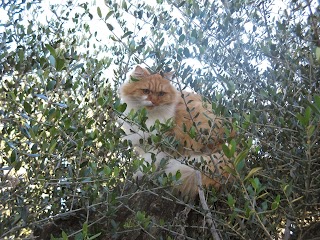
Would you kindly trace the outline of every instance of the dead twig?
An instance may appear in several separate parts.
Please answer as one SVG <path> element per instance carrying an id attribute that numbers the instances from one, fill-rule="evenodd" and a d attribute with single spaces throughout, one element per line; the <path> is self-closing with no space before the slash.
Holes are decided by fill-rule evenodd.
<path id="1" fill-rule="evenodd" d="M 207 224 L 209 225 L 210 231 L 213 237 L 213 239 L 217 240 L 221 240 L 222 238 L 219 232 L 217 231 L 215 222 L 209 209 L 205 199 L 204 193 L 202 187 L 202 182 L 201 175 L 199 171 L 196 171 L 196 178 L 198 186 L 198 192 L 202 208 L 204 209 L 206 213 L 205 215 Z"/>

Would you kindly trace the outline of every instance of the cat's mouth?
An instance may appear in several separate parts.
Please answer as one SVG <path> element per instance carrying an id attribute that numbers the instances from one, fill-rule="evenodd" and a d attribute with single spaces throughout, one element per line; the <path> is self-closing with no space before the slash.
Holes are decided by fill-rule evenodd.
<path id="1" fill-rule="evenodd" d="M 144 104 L 146 109 L 151 110 L 156 106 L 155 104 L 150 101 L 145 101 Z"/>
<path id="2" fill-rule="evenodd" d="M 146 109 L 150 110 L 154 109 L 155 105 L 149 105 L 151 106 L 146 106 Z"/>

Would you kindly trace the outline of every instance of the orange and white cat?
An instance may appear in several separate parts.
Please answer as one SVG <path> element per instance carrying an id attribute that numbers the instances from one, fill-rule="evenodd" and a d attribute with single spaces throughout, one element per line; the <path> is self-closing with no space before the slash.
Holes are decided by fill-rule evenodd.
<path id="1" fill-rule="evenodd" d="M 221 177 L 227 178 L 229 174 L 221 170 L 221 167 L 227 165 L 227 159 L 220 152 L 223 141 L 225 131 L 223 125 L 223 118 L 218 117 L 210 111 L 209 104 L 203 101 L 201 96 L 193 93 L 177 91 L 171 83 L 172 73 L 156 74 L 150 74 L 149 71 L 139 66 L 137 66 L 131 75 L 130 79 L 120 87 L 120 96 L 123 102 L 128 105 L 124 113 L 126 116 L 132 111 L 136 111 L 145 108 L 147 112 L 147 116 L 146 125 L 148 129 L 155 124 L 157 120 L 161 123 L 166 123 L 169 119 L 173 119 L 173 126 L 167 134 L 169 136 L 173 136 L 179 143 L 174 151 L 164 151 L 149 144 L 147 140 L 150 135 L 156 133 L 149 131 L 127 121 L 123 121 L 123 126 L 126 133 L 125 139 L 130 140 L 139 153 L 145 160 L 146 162 L 151 163 L 151 154 L 155 154 L 156 160 L 155 165 L 158 166 L 162 158 L 169 159 L 165 169 L 166 173 L 170 173 L 174 174 L 179 170 L 181 173 L 181 179 L 182 184 L 178 188 L 183 195 L 188 195 L 192 197 L 196 194 L 198 188 L 196 183 L 194 166 L 185 164 L 185 158 L 198 162 L 204 161 L 207 170 L 210 169 L 207 173 L 202 172 L 202 178 L 203 184 L 207 186 L 212 185 L 218 188 L 223 181 L 212 175 L 215 171 Z"/>

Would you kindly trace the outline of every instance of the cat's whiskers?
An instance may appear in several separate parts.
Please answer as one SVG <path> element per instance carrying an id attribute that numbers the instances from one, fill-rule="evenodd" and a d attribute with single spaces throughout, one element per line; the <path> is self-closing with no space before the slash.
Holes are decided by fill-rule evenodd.
<path id="1" fill-rule="evenodd" d="M 155 106 L 151 101 L 147 100 L 142 100 L 141 103 L 141 105 L 146 107 Z"/>
<path id="2" fill-rule="evenodd" d="M 158 112 L 160 111 L 163 113 L 172 112 L 172 111 L 176 104 L 172 103 L 168 104 L 159 104 L 157 105 L 153 103 L 149 100 L 146 100 L 146 96 L 141 97 L 143 98 L 135 98 L 125 99 L 125 101 L 127 104 L 127 108 L 131 110 L 132 109 L 137 110 L 141 109 L 145 107 L 149 112 L 154 111 Z"/>

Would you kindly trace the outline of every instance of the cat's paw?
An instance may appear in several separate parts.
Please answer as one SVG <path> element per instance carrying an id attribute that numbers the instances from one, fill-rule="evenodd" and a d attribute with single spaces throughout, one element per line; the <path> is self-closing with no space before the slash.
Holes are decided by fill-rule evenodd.
<path id="1" fill-rule="evenodd" d="M 133 178 L 135 181 L 139 181 L 143 178 L 144 174 L 144 173 L 139 170 L 133 174 Z"/>

